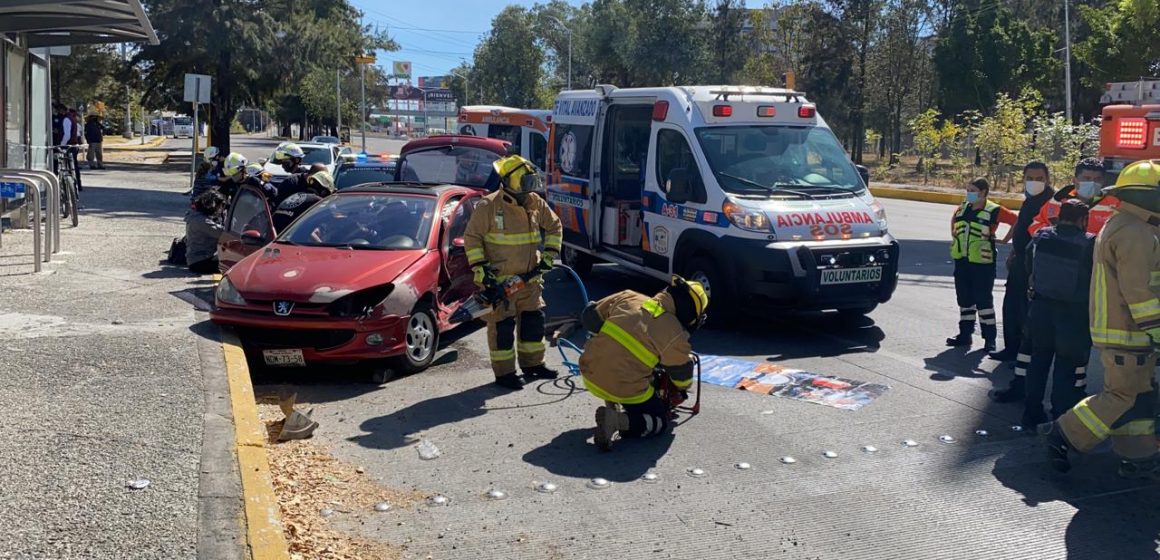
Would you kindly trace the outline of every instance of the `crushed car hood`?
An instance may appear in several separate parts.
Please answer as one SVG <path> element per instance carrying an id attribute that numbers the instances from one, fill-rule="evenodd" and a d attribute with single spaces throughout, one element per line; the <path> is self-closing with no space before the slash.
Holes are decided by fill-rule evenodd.
<path id="1" fill-rule="evenodd" d="M 352 292 L 392 282 L 404 271 L 425 254 L 427 250 L 357 250 L 326 247 L 311 247 L 271 244 L 242 260 L 229 271 L 228 276 L 236 289 L 247 299 L 283 299 L 297 302 L 328 303 Z"/>

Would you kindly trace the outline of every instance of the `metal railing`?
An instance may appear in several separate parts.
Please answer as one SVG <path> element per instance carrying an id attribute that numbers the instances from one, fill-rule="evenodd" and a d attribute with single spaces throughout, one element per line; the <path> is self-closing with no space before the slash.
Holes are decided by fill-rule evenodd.
<path id="1" fill-rule="evenodd" d="M 61 251 L 60 241 L 61 199 L 60 182 L 54 174 L 45 170 L 23 169 L 0 169 L 0 183 L 15 183 L 24 185 L 24 193 L 31 198 L 33 241 L 34 272 L 41 272 L 43 262 L 51 262 L 51 256 Z M 43 248 L 41 244 L 42 238 L 41 232 L 42 222 L 44 227 Z M 41 188 L 45 194 L 41 196 Z M 42 211 L 42 201 L 45 207 Z M 43 211 L 47 214 L 42 216 Z"/>

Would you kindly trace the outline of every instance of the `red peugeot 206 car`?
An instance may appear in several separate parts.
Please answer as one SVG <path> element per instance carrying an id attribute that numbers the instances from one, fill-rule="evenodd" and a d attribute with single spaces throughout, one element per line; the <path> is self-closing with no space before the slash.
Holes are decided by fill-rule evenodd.
<path id="1" fill-rule="evenodd" d="M 473 209 L 492 179 L 491 164 L 502 153 L 445 142 L 409 152 L 400 162 L 401 181 L 354 186 L 322 200 L 292 223 L 269 244 L 242 258 L 225 273 L 217 288 L 213 322 L 234 327 L 252 356 L 271 366 L 302 366 L 313 362 L 350 363 L 391 358 L 375 370 L 381 382 L 393 371 L 412 372 L 426 368 L 434 358 L 440 334 L 452 327 L 449 317 L 476 291 L 461 239 Z"/>

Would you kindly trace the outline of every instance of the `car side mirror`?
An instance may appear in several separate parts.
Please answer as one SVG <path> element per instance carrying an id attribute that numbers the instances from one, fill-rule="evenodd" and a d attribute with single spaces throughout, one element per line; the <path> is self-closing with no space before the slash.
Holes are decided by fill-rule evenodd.
<path id="1" fill-rule="evenodd" d="M 462 237 L 457 237 L 452 239 L 451 243 L 452 247 L 461 249 L 465 248 L 465 239 Z"/>
<path id="2" fill-rule="evenodd" d="M 869 187 L 870 179 L 869 169 L 866 166 L 858 164 L 860 165 L 855 165 L 857 171 L 866 186 Z"/>
<path id="3" fill-rule="evenodd" d="M 269 162 L 268 158 L 260 158 L 258 161 L 259 164 L 264 165 Z"/>
<path id="4" fill-rule="evenodd" d="M 693 197 L 692 186 L 687 168 L 675 168 L 670 170 L 667 182 L 667 198 L 669 202 L 678 203 L 684 203 Z"/>
<path id="5" fill-rule="evenodd" d="M 241 235 L 241 240 L 244 245 L 251 246 L 260 246 L 266 244 L 262 234 L 256 230 L 245 230 Z"/>

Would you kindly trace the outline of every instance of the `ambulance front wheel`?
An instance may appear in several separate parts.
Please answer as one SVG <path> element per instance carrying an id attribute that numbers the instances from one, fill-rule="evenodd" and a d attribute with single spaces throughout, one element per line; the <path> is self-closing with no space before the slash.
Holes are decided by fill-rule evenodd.
<path id="1" fill-rule="evenodd" d="M 709 296 L 708 321 L 712 325 L 718 326 L 723 324 L 732 309 L 733 301 L 732 294 L 715 262 L 707 257 L 700 256 L 695 258 L 685 267 L 683 276 L 687 280 L 700 282 Z"/>
<path id="2" fill-rule="evenodd" d="M 565 246 L 562 251 L 562 257 L 565 265 L 573 269 L 576 273 L 582 277 L 587 276 L 591 271 L 595 261 L 592 256 L 577 250 L 569 246 Z"/>

